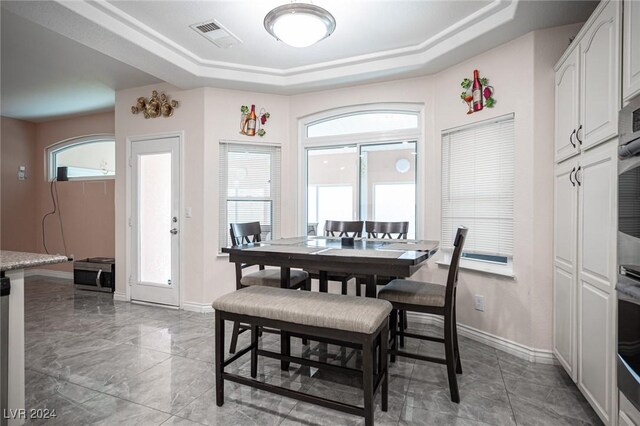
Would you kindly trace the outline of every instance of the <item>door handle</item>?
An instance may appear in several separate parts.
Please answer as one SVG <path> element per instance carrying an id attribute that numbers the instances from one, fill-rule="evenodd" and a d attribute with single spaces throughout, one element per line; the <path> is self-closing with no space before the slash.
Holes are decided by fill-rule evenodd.
<path id="1" fill-rule="evenodd" d="M 579 187 L 580 185 L 581 187 L 582 181 L 578 179 L 578 174 L 581 170 L 581 166 L 578 166 L 578 168 L 575 173 L 575 179 Z"/>
<path id="2" fill-rule="evenodd" d="M 176 228 L 172 228 L 169 232 L 174 235 L 176 235 L 178 233 L 178 229 Z"/>
<path id="3" fill-rule="evenodd" d="M 570 136 L 569 140 L 570 140 L 571 145 L 575 148 L 576 148 L 576 144 L 573 141 L 573 137 L 576 133 L 576 130 L 574 129 Z"/>
<path id="4" fill-rule="evenodd" d="M 582 123 L 577 130 L 575 136 L 576 134 L 576 138 L 580 145 L 582 145 L 583 141 L 579 138 L 579 133 L 583 126 L 582 127 Z"/>
<path id="5" fill-rule="evenodd" d="M 572 176 L 575 172 L 576 170 L 575 166 L 570 173 L 569 175 L 569 179 L 573 187 L 577 186 L 576 185 L 573 179 L 572 180 Z"/>
<path id="6" fill-rule="evenodd" d="M 97 274 L 95 281 L 98 288 L 102 288 L 101 282 L 101 278 L 102 270 L 100 269 Z"/>

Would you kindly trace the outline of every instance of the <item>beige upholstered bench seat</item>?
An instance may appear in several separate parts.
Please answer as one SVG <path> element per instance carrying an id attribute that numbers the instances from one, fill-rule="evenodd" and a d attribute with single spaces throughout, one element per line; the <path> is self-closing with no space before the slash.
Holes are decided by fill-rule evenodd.
<path id="1" fill-rule="evenodd" d="M 215 310 L 236 314 L 256 317 L 315 327 L 327 328 L 366 334 L 373 334 L 386 321 L 393 306 L 387 301 L 369 298 L 303 291 L 266 287 L 248 287 L 221 297 L 214 301 L 212 305 Z"/>
<path id="2" fill-rule="evenodd" d="M 414 281 L 403 279 L 395 279 L 385 286 L 378 294 L 379 299 L 387 300 L 391 302 L 424 306 L 445 307 L 445 298 L 446 286 L 437 284 Z"/>
<path id="3" fill-rule="evenodd" d="M 239 282 L 244 286 L 256 286 L 281 287 L 281 272 L 279 268 L 275 269 L 267 269 L 261 270 L 244 275 Z M 292 270 L 290 272 L 290 286 L 294 286 L 306 280 L 310 276 L 307 272 L 300 270 Z"/>

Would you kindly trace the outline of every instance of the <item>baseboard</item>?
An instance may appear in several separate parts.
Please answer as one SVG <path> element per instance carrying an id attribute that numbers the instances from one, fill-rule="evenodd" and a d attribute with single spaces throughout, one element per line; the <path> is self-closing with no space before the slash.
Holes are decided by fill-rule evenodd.
<path id="1" fill-rule="evenodd" d="M 126 293 L 118 292 L 114 292 L 113 294 L 113 298 L 115 301 L 119 301 L 128 302 L 129 300 L 126 295 Z"/>
<path id="2" fill-rule="evenodd" d="M 193 302 L 183 302 L 181 306 L 181 309 L 188 311 L 200 313 L 213 313 L 214 311 L 211 305 L 206 303 L 204 304 Z"/>
<path id="3" fill-rule="evenodd" d="M 559 364 L 552 351 L 534 348 L 529 347 L 521 344 L 463 324 L 458 323 L 458 334 L 465 337 L 526 360 L 530 362 L 546 364 Z M 443 318 L 431 315 L 416 313 L 409 313 L 410 321 L 416 321 L 420 323 L 443 326 Z"/>
<path id="4" fill-rule="evenodd" d="M 58 278 L 73 280 L 73 272 L 55 270 L 45 269 L 26 269 L 24 275 L 25 277 L 38 276 L 42 276 Z"/>

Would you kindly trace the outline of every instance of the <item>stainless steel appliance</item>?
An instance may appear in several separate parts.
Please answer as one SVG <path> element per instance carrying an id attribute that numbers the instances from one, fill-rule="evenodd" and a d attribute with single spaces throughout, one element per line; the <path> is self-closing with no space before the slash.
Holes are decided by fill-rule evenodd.
<path id="1" fill-rule="evenodd" d="M 618 202 L 618 282 L 616 287 L 618 296 L 618 388 L 640 411 L 640 95 L 619 112 L 619 133 Z"/>
<path id="2" fill-rule="evenodd" d="M 94 257 L 80 260 L 74 262 L 74 284 L 77 289 L 107 292 L 113 292 L 115 289 L 115 258 Z"/>
<path id="3" fill-rule="evenodd" d="M 5 415 L 8 411 L 8 358 L 9 302 L 10 291 L 11 287 L 9 278 L 2 276 L 0 279 L 0 425 L 4 426 L 8 423 Z"/>

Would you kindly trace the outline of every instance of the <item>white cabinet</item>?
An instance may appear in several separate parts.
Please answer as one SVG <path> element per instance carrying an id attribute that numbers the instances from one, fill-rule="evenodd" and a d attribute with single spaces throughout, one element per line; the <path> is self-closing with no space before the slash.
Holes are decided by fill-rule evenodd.
<path id="1" fill-rule="evenodd" d="M 576 48 L 566 59 L 556 73 L 555 82 L 555 106 L 556 110 L 555 133 L 555 160 L 558 162 L 577 154 L 579 151 L 576 134 L 579 118 L 579 74 L 578 70 L 579 48 Z"/>
<path id="2" fill-rule="evenodd" d="M 615 296 L 614 285 L 616 274 L 617 139 L 614 139 L 557 166 L 555 171 L 554 216 L 554 299 L 553 350 L 557 358 L 604 422 L 611 425 L 615 404 Z"/>
<path id="3" fill-rule="evenodd" d="M 622 92 L 623 100 L 627 101 L 636 95 L 640 95 L 640 3 L 636 0 L 624 0 L 623 23 L 623 46 L 622 69 Z"/>
<path id="4" fill-rule="evenodd" d="M 555 173 L 554 228 L 554 273 L 553 312 L 554 320 L 553 349 L 557 358 L 575 382 L 577 375 L 575 367 L 577 362 L 576 339 L 577 281 L 576 277 L 577 267 L 576 259 L 577 243 L 578 196 L 577 185 L 574 176 L 577 168 L 575 164 L 566 163 L 557 168 Z"/>
<path id="5" fill-rule="evenodd" d="M 589 26 L 580 43 L 580 72 L 581 78 L 580 95 L 581 99 L 580 123 L 577 134 L 583 149 L 587 149 L 611 138 L 617 134 L 618 122 L 617 115 L 621 105 L 620 98 L 620 40 L 619 21 L 620 5 L 619 1 L 609 1 Z"/>
<path id="6" fill-rule="evenodd" d="M 556 67 L 556 104 L 555 162 L 560 162 L 610 139 L 616 136 L 618 123 L 617 115 L 621 105 L 620 85 L 620 44 L 620 1 L 610 0 L 601 3 L 580 32 L 570 47 Z"/>

